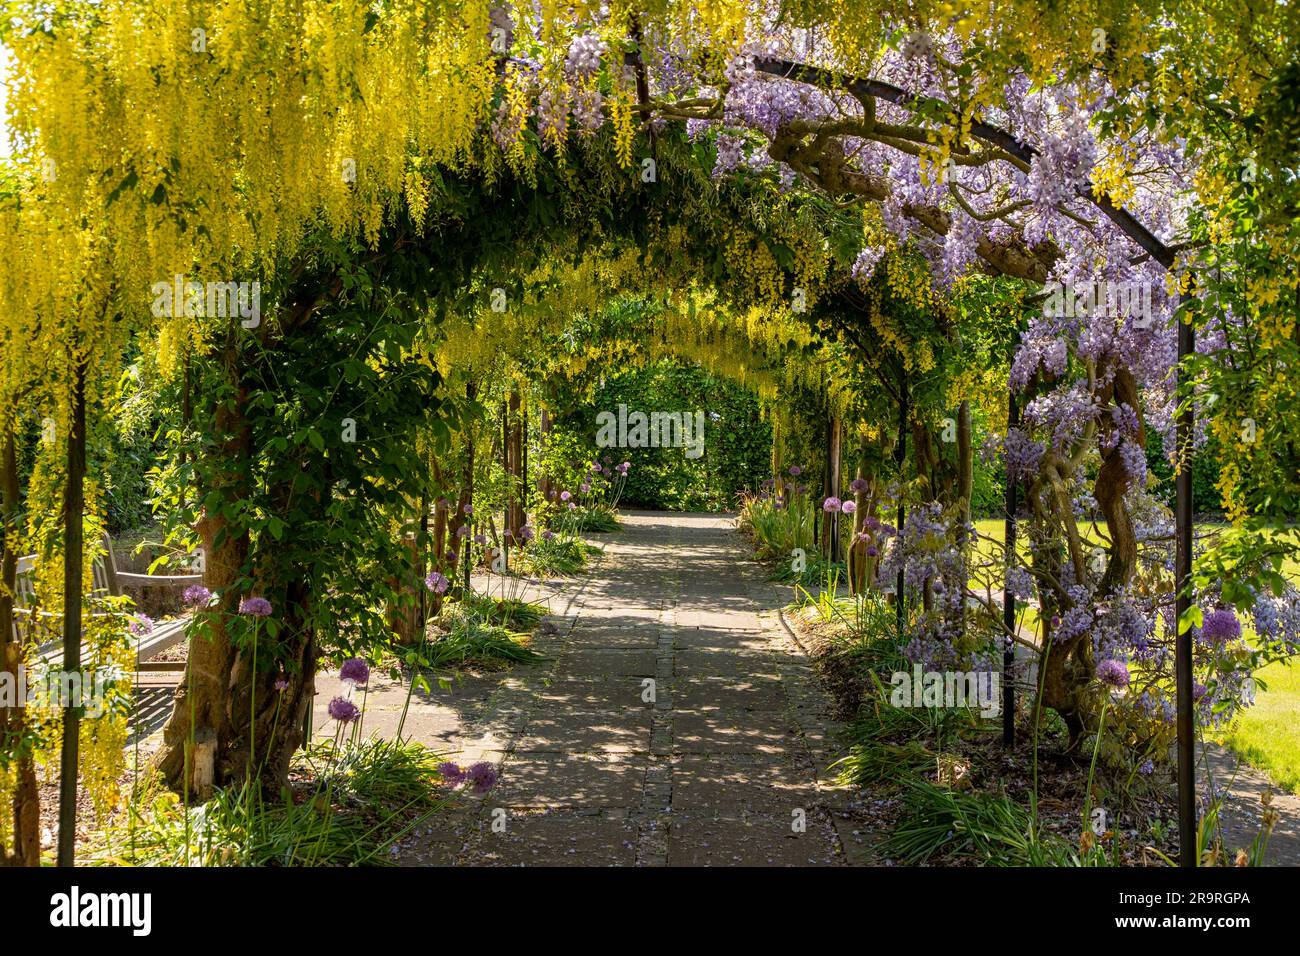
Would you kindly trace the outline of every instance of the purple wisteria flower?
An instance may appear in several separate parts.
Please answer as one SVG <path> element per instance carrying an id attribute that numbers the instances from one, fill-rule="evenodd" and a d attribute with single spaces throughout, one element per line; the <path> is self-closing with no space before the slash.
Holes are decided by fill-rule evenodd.
<path id="1" fill-rule="evenodd" d="M 473 792 L 477 794 L 485 794 L 494 787 L 498 779 L 497 771 L 490 762 L 477 762 L 466 769 L 464 775 L 465 782 L 471 785 Z"/>
<path id="2" fill-rule="evenodd" d="M 1130 675 L 1128 667 L 1124 662 L 1113 659 L 1107 659 L 1099 663 L 1096 669 L 1096 676 L 1103 684 L 1116 689 L 1122 689 L 1128 687 L 1130 680 Z"/>
<path id="3" fill-rule="evenodd" d="M 368 665 L 362 660 L 358 658 L 352 658 L 343 663 L 340 672 L 340 679 L 345 682 L 350 682 L 357 685 L 366 684 L 370 673 Z"/>
<path id="4" fill-rule="evenodd" d="M 358 719 L 360 715 L 360 711 L 352 701 L 342 696 L 337 696 L 331 700 L 328 706 L 328 713 L 330 717 L 341 723 L 350 723 Z"/>
<path id="5" fill-rule="evenodd" d="M 186 604 L 195 607 L 207 605 L 210 601 L 212 596 L 210 591 L 204 586 L 200 584 L 195 584 L 186 587 L 183 593 L 183 599 Z"/>
<path id="6" fill-rule="evenodd" d="M 446 592 L 450 583 L 446 576 L 437 571 L 432 571 L 425 579 L 426 587 L 431 591 L 440 595 Z"/>
<path id="7" fill-rule="evenodd" d="M 239 607 L 239 614 L 260 618 L 269 616 L 272 612 L 272 605 L 268 600 L 262 597 L 251 597 L 241 600 Z"/>
<path id="8" fill-rule="evenodd" d="M 571 43 L 566 60 L 566 68 L 573 73 L 582 76 L 587 76 L 599 70 L 601 58 L 606 50 L 606 43 L 597 33 L 591 32 L 575 36 Z"/>

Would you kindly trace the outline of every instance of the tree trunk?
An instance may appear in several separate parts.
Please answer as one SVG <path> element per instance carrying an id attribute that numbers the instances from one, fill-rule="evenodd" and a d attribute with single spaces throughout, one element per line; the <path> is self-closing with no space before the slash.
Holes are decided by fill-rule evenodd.
<path id="1" fill-rule="evenodd" d="M 549 410 L 544 407 L 540 409 L 540 456 L 544 466 L 549 437 L 552 425 Z M 543 503 L 551 501 L 552 495 L 552 479 L 543 469 L 538 478 L 538 489 L 540 498 Z M 544 507 L 542 513 L 546 513 Z"/>
<path id="2" fill-rule="evenodd" d="M 506 412 L 506 429 L 503 437 L 505 445 L 504 453 L 508 482 L 508 496 L 504 540 L 505 547 L 518 546 L 521 542 L 520 531 L 526 520 L 522 502 L 523 488 L 522 446 L 521 399 L 518 391 L 511 391 Z"/>
<path id="3" fill-rule="evenodd" d="M 1111 541 L 1110 554 L 1100 587 L 1100 594 L 1114 593 L 1127 585 L 1136 569 L 1138 559 L 1136 533 L 1124 499 L 1129 480 L 1121 452 L 1122 442 L 1116 441 L 1111 449 L 1102 451 L 1102 462 L 1094 486 L 1094 496 L 1107 522 L 1107 531 Z M 1131 373 L 1125 369 L 1117 369 L 1112 384 L 1113 401 L 1130 405 L 1138 416 L 1138 432 L 1132 439 L 1145 448 L 1145 430 L 1140 413 L 1140 402 L 1136 383 Z M 1108 423 L 1107 432 L 1114 432 L 1113 424 Z"/>
<path id="4" fill-rule="evenodd" d="M 0 663 L 8 673 L 16 675 L 23 662 L 22 646 L 17 639 L 13 598 L 16 582 L 20 497 L 13 423 L 11 419 L 5 425 L 0 451 L 0 530 L 3 536 L 0 542 Z M 0 741 L 7 747 L 15 741 L 16 753 L 12 754 L 15 784 L 11 807 L 13 820 L 12 850 L 0 843 L 0 866 L 40 866 L 39 814 L 39 794 L 32 755 L 23 742 L 26 724 L 24 707 L 18 706 L 13 708 L 0 708 Z"/>
<path id="5" fill-rule="evenodd" d="M 236 610 L 233 583 L 243 575 L 251 544 L 246 531 L 230 527 L 218 508 L 204 514 L 196 525 L 206 553 L 205 585 L 223 598 L 215 609 L 198 608 L 189 628 L 189 651 L 184 676 L 176 694 L 172 714 L 164 729 L 164 742 L 155 763 L 168 785 L 179 793 L 207 799 L 209 784 L 224 785 L 233 779 L 228 755 L 233 745 L 236 653 L 226 623 Z M 233 387 L 232 399 L 217 406 L 215 430 L 221 441 L 212 453 L 215 460 L 210 494 L 218 501 L 239 501 L 248 497 L 244 466 L 251 454 L 251 431 L 244 412 L 247 393 L 240 370 L 240 355 L 232 339 L 221 353 L 222 370 Z M 304 684 L 313 683 L 309 672 L 287 675 L 291 687 L 284 692 L 292 699 L 302 694 Z M 211 754 L 212 766 L 194 759 L 196 754 Z M 295 723 L 285 714 L 286 722 L 301 728 L 302 712 Z M 212 748 L 195 745 L 212 743 Z"/>

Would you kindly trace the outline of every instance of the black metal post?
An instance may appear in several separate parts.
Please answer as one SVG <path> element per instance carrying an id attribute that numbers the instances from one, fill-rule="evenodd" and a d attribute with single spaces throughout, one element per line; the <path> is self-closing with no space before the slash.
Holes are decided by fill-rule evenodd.
<path id="1" fill-rule="evenodd" d="M 906 432 L 908 413 L 908 395 L 905 369 L 900 365 L 900 389 L 898 433 L 896 452 L 898 491 L 897 518 L 897 536 L 896 546 L 901 548 L 903 527 L 906 517 L 905 507 L 903 499 L 903 482 L 906 447 Z M 905 571 L 901 560 L 897 576 L 895 596 L 898 632 L 901 637 L 906 624 L 906 613 L 904 591 Z"/>
<path id="2" fill-rule="evenodd" d="M 81 667 L 84 544 L 83 525 L 85 508 L 84 489 L 86 466 L 86 364 L 79 360 L 75 367 L 66 445 L 67 469 L 63 511 L 64 553 L 63 584 L 64 590 L 63 647 L 62 671 L 66 674 L 80 673 Z M 79 763 L 79 730 L 83 703 L 70 697 L 64 703 L 61 749 L 57 852 L 57 866 L 72 867 L 75 863 L 75 852 Z"/>
<path id="3" fill-rule="evenodd" d="M 1190 628 L 1175 636 L 1176 683 L 1180 866 L 1197 867 L 1197 816 L 1195 802 L 1195 739 L 1193 683 L 1192 635 Z M 1193 453 L 1194 414 L 1188 389 L 1180 396 L 1185 402 L 1176 422 L 1176 441 L 1179 465 L 1176 477 L 1175 533 L 1176 541 L 1175 572 L 1177 581 L 1176 620 L 1182 621 L 1192 602 L 1192 556 L 1193 534 L 1192 469 Z M 1195 347 L 1195 333 L 1189 317 L 1182 321 L 1176 320 L 1180 379 L 1184 360 L 1193 354 Z"/>
<path id="4" fill-rule="evenodd" d="M 1016 514 L 1017 506 L 1017 481 L 1009 467 L 1005 477 L 1005 503 L 1004 536 L 1006 573 L 1004 579 L 1003 622 L 1008 633 L 1003 658 L 1002 692 L 1003 696 L 1003 744 L 1008 747 L 1014 746 L 1015 740 L 1014 640 L 1011 635 L 1015 626 L 1015 601 L 1009 585 L 1009 571 L 1016 566 L 1017 526 Z M 1008 433 L 1019 425 L 1019 409 L 1014 393 L 1009 390 L 1008 399 Z"/>

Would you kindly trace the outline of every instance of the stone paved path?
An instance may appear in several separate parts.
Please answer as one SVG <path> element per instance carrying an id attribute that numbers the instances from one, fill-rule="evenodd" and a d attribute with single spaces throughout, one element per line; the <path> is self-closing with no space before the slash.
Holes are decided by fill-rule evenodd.
<path id="1" fill-rule="evenodd" d="M 411 864 L 512 865 L 840 865 L 862 859 L 866 849 L 841 812 L 851 797 L 830 784 L 825 768 L 834 758 L 828 702 L 803 653 L 775 613 L 789 593 L 765 582 L 725 516 L 625 514 L 623 531 L 605 538 L 605 552 L 588 578 L 561 591 L 541 588 L 528 596 L 548 601 L 558 632 L 536 639 L 547 663 L 465 680 L 412 701 L 404 732 L 465 762 L 484 759 L 497 763 L 502 777 L 495 791 L 435 820 L 432 827 L 402 844 L 399 860 Z M 372 677 L 365 732 L 394 733 L 406 698 L 402 685 Z M 333 689 L 319 688 L 317 727 Z"/>

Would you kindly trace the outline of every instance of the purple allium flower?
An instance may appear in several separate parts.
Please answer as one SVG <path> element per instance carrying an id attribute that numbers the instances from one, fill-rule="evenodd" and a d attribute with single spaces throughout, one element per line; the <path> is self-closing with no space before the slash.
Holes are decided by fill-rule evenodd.
<path id="1" fill-rule="evenodd" d="M 839 512 L 841 505 L 841 501 L 836 497 L 832 496 L 825 499 L 822 506 L 824 512 L 829 513 Z"/>
<path id="2" fill-rule="evenodd" d="M 595 462 L 591 467 L 591 471 L 594 473 L 602 473 L 602 467 L 599 462 Z"/>
<path id="3" fill-rule="evenodd" d="M 630 462 L 624 461 L 617 466 L 617 469 L 621 475 L 626 476 L 627 473 L 630 467 Z"/>
<path id="4" fill-rule="evenodd" d="M 554 539 L 555 535 L 553 531 L 548 529 L 543 531 L 542 535 L 542 539 L 548 542 Z"/>
<path id="5" fill-rule="evenodd" d="M 145 636 L 151 634 L 154 629 L 154 623 L 152 619 L 144 614 L 133 615 L 133 616 L 128 628 L 131 633 L 137 636 Z"/>
<path id="6" fill-rule="evenodd" d="M 587 483 L 583 483 L 580 487 L 580 492 L 585 494 L 590 491 L 590 485 Z"/>
<path id="7" fill-rule="evenodd" d="M 335 696 L 328 706 L 328 713 L 330 717 L 341 723 L 349 723 L 359 719 L 360 711 L 353 702 L 342 696 Z"/>
<path id="8" fill-rule="evenodd" d="M 567 502 L 571 499 L 572 495 L 569 491 L 566 490 L 561 492 L 560 497 L 561 501 Z"/>
<path id="9" fill-rule="evenodd" d="M 867 547 L 865 554 L 869 557 L 876 557 L 879 555 L 879 551 L 877 547 L 873 545 Z"/>
<path id="10" fill-rule="evenodd" d="M 568 508 L 571 510 L 576 510 L 577 504 L 571 501 L 568 504 Z"/>
<path id="11" fill-rule="evenodd" d="M 1153 761 L 1149 758 L 1142 762 L 1142 763 L 1138 768 L 1138 774 L 1145 776 L 1151 775 L 1155 769 Z"/>
<path id="12" fill-rule="evenodd" d="M 358 685 L 365 684 L 369 678 L 370 669 L 364 661 L 358 658 L 352 658 L 343 663 L 340 672 L 340 680 L 347 682 L 351 682 Z"/>
<path id="13" fill-rule="evenodd" d="M 471 504 L 468 503 L 463 506 L 462 511 L 464 515 L 469 516 L 473 514 L 473 510 Z"/>
<path id="14" fill-rule="evenodd" d="M 450 583 L 444 575 L 437 571 L 432 571 L 425 579 L 426 587 L 431 591 L 440 595 L 446 592 Z"/>
<path id="15" fill-rule="evenodd" d="M 1218 645 L 1222 645 L 1241 636 L 1241 624 L 1232 610 L 1219 608 L 1205 614 L 1200 634 L 1202 639 L 1207 643 Z"/>
<path id="16" fill-rule="evenodd" d="M 274 687 L 277 692 L 282 692 L 288 688 L 289 684 L 288 680 L 283 677 L 279 677 L 274 683 Z"/>
<path id="17" fill-rule="evenodd" d="M 841 506 L 841 511 L 846 514 L 851 514 L 855 513 L 857 508 L 856 503 L 852 500 L 844 500 Z"/>
<path id="18" fill-rule="evenodd" d="M 256 617 L 268 617 L 272 612 L 272 605 L 268 600 L 262 597 L 252 597 L 241 600 L 239 607 L 239 613 L 245 615 Z"/>
<path id="19" fill-rule="evenodd" d="M 454 551 L 450 551 L 446 553 L 446 558 L 449 564 L 454 567 L 458 560 L 458 554 Z"/>
<path id="20" fill-rule="evenodd" d="M 486 545 L 487 540 L 486 534 L 482 533 L 475 535 L 474 542 L 481 545 Z"/>
<path id="21" fill-rule="evenodd" d="M 865 478 L 855 478 L 850 482 L 849 489 L 855 494 L 867 492 L 869 485 Z"/>
<path id="22" fill-rule="evenodd" d="M 789 466 L 788 472 L 791 477 L 798 477 L 802 474 L 802 470 L 801 466 L 795 465 Z"/>
<path id="23" fill-rule="evenodd" d="M 463 539 L 469 537 L 471 530 L 468 524 L 462 524 L 457 528 L 456 537 Z"/>
<path id="24" fill-rule="evenodd" d="M 210 601 L 212 596 L 210 591 L 204 586 L 200 584 L 195 584 L 187 587 L 183 593 L 183 599 L 187 605 L 197 607 L 207 605 Z"/>
<path id="25" fill-rule="evenodd" d="M 534 537 L 534 529 L 527 525 L 523 525 L 519 531 L 519 536 L 522 541 L 526 542 L 531 541 Z"/>
<path id="26" fill-rule="evenodd" d="M 465 778 L 465 772 L 454 762 L 443 762 L 436 769 L 445 782 L 452 786 L 459 785 Z"/>
<path id="27" fill-rule="evenodd" d="M 1115 689 L 1122 689 L 1128 686 L 1130 679 L 1128 667 L 1124 662 L 1114 659 L 1106 659 L 1099 663 L 1096 669 L 1096 676 L 1103 683 Z"/>
<path id="28" fill-rule="evenodd" d="M 464 778 L 467 783 L 471 784 L 473 792 L 477 794 L 485 794 L 494 787 L 498 779 L 497 771 L 490 762 L 478 762 L 465 769 Z"/>

